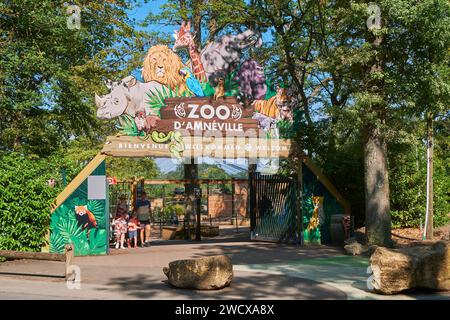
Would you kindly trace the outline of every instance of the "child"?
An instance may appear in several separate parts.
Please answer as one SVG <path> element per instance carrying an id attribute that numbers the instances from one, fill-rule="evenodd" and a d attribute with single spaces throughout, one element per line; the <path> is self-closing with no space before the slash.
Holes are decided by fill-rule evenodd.
<path id="1" fill-rule="evenodd" d="M 113 223 L 115 228 L 116 242 L 116 249 L 118 249 L 120 244 L 120 248 L 123 249 L 124 247 L 125 233 L 126 235 L 127 230 L 128 210 L 128 206 L 126 202 L 126 197 L 122 195 L 119 199 L 119 204 L 117 205 L 116 214 L 115 218 Z"/>
<path id="2" fill-rule="evenodd" d="M 130 243 L 131 241 L 132 243 L 131 239 L 134 239 L 134 248 L 137 248 L 137 230 L 139 225 L 139 221 L 137 219 L 136 215 L 132 215 L 132 216 L 129 222 L 128 223 L 128 247 L 130 248 L 132 247 Z"/>

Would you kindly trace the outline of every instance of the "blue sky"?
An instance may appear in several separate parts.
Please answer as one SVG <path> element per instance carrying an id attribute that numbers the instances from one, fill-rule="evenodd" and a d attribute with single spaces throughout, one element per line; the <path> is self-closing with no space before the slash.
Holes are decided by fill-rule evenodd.
<path id="1" fill-rule="evenodd" d="M 136 22 L 142 21 L 147 15 L 150 12 L 157 14 L 161 11 L 160 7 L 168 2 L 164 0 L 148 0 L 148 3 L 144 3 L 144 0 L 140 0 L 140 5 L 136 8 L 129 10 L 129 17 L 136 19 Z M 158 25 L 150 25 L 150 26 L 146 28 L 140 28 L 141 30 L 167 32 L 172 33 L 174 29 L 178 29 L 177 25 L 170 26 Z M 263 33 L 262 35 L 263 41 L 268 42 L 272 41 L 272 35 L 270 31 Z"/>
<path id="2" fill-rule="evenodd" d="M 136 19 L 136 22 L 140 22 L 146 17 L 149 12 L 156 14 L 162 11 L 161 10 L 160 7 L 168 1 L 160 0 L 153 0 L 146 3 L 142 0 L 141 0 L 139 6 L 133 9 L 128 11 L 129 17 Z M 142 30 L 152 31 L 171 32 L 173 31 L 174 27 L 170 26 L 156 25 L 151 25 L 147 28 L 139 28 Z"/>

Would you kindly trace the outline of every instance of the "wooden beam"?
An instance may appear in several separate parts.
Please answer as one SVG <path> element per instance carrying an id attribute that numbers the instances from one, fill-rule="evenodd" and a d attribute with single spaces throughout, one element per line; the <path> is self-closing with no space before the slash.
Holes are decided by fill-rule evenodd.
<path id="1" fill-rule="evenodd" d="M 230 183 L 230 182 L 235 184 L 241 182 L 246 182 L 249 180 L 245 179 L 176 179 L 172 180 L 162 179 L 161 180 L 155 179 L 147 179 L 149 180 L 144 180 L 144 184 L 151 185 L 161 185 L 182 184 L 190 184 L 188 183 L 195 184 L 225 184 Z"/>
<path id="2" fill-rule="evenodd" d="M 256 164 L 249 164 L 248 171 L 248 186 L 249 190 L 248 195 L 247 216 L 250 220 L 250 229 L 252 233 L 250 234 L 252 234 L 256 227 L 256 209 L 255 205 L 256 193 L 254 182 L 254 176 L 256 172 L 257 166 Z"/>
<path id="3" fill-rule="evenodd" d="M 235 183 L 232 178 L 231 184 L 232 190 L 231 198 L 232 216 L 233 217 L 234 215 L 235 219 L 236 227 L 236 232 L 238 232 L 238 216 L 236 212 L 235 211 Z"/>
<path id="4" fill-rule="evenodd" d="M 290 140 L 258 138 L 258 131 L 254 129 L 254 137 L 249 137 L 237 136 L 223 137 L 205 136 L 201 137 L 191 136 L 183 136 L 184 150 L 181 156 L 188 159 L 192 158 L 208 157 L 224 159 L 247 158 L 247 159 L 266 158 L 286 158 L 290 157 L 291 145 Z M 153 142 L 151 138 L 145 139 L 142 137 L 120 136 L 109 136 L 101 152 L 104 155 L 115 157 L 125 157 L 136 158 L 143 157 L 166 158 L 172 158 L 168 143 L 159 143 Z"/>
<path id="5" fill-rule="evenodd" d="M 309 157 L 304 156 L 303 161 L 308 168 L 315 174 L 318 179 L 325 187 L 336 199 L 339 204 L 344 208 L 344 211 L 346 215 L 350 215 L 351 211 L 350 209 L 350 205 L 343 197 L 330 181 L 323 173 L 319 167 L 317 167 Z"/>
<path id="6" fill-rule="evenodd" d="M 65 262 L 65 280 L 72 280 L 75 276 L 73 267 L 74 263 L 74 244 L 67 244 L 65 247 L 65 253 L 62 254 L 58 253 L 36 252 L 13 251 L 9 250 L 0 250 L 0 256 L 9 259 L 24 259 L 37 260 L 52 261 Z"/>
<path id="7" fill-rule="evenodd" d="M 9 259 L 25 259 L 38 260 L 55 261 L 59 261 L 63 262 L 66 261 L 66 255 L 64 254 L 55 253 L 37 252 L 30 252 L 16 251 L 4 250 L 0 250 L 0 257 L 3 257 Z"/>

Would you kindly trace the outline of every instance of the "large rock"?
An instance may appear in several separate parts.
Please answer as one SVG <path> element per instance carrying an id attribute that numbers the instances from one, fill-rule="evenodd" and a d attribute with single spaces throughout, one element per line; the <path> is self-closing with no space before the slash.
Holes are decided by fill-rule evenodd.
<path id="1" fill-rule="evenodd" d="M 436 237 L 440 240 L 444 240 L 449 241 L 450 239 L 450 226 L 446 226 L 444 227 L 436 228 L 434 231 L 434 237 Z"/>
<path id="2" fill-rule="evenodd" d="M 394 294 L 408 289 L 419 288 L 425 288 L 440 291 L 446 291 L 450 290 L 450 245 L 448 241 L 440 241 L 417 246 L 398 249 L 389 249 L 382 247 L 378 247 L 372 255 L 370 259 L 371 268 L 373 273 L 372 284 L 376 292 L 384 294 Z"/>
<path id="3" fill-rule="evenodd" d="M 173 261 L 169 263 L 169 267 L 164 267 L 163 272 L 168 278 L 169 283 L 176 287 L 181 288 L 208 290 L 214 290 L 223 288 L 230 285 L 233 278 L 233 269 L 231 259 L 224 255 L 218 255 L 196 259 L 190 259 Z"/>
<path id="4" fill-rule="evenodd" d="M 347 254 L 352 255 L 360 255 L 366 252 L 367 250 L 364 246 L 357 242 L 353 242 L 344 246 L 344 250 L 345 250 Z"/>

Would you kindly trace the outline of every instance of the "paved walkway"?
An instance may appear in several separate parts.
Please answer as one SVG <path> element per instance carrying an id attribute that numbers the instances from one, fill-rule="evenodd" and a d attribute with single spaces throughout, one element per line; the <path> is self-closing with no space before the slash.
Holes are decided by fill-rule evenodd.
<path id="1" fill-rule="evenodd" d="M 76 257 L 75 262 L 81 269 L 81 289 L 69 289 L 61 276 L 64 270 L 64 264 L 57 262 L 21 260 L 0 264 L 0 299 L 393 299 L 424 299 L 431 298 L 450 299 L 450 294 L 380 296 L 369 292 L 366 288 L 368 258 L 344 256 L 339 248 L 322 246 L 318 247 L 300 247 L 270 243 L 250 242 L 247 230 L 242 228 L 238 234 L 232 229 L 221 230 L 221 237 L 203 241 L 201 243 L 178 241 L 174 242 L 154 241 L 152 247 L 135 249 L 113 250 L 109 256 Z M 201 257 L 216 254 L 228 254 L 233 262 L 235 276 L 231 286 L 219 291 L 197 291 L 177 289 L 169 286 L 161 269 L 172 260 Z"/>

